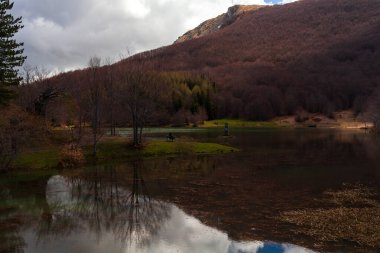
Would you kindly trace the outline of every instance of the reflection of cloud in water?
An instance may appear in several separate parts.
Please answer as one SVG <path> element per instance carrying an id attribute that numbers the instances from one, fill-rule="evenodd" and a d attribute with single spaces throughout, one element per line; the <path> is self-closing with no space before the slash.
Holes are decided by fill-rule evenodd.
<path id="1" fill-rule="evenodd" d="M 206 226 L 197 219 L 188 215 L 176 206 L 165 202 L 160 202 L 161 208 L 163 205 L 168 212 L 167 218 L 160 220 L 159 226 L 154 227 L 156 233 L 148 233 L 148 238 L 142 244 L 133 238 L 134 234 L 130 234 L 128 239 L 129 243 L 121 242 L 113 229 L 103 229 L 99 238 L 98 230 L 96 233 L 90 225 L 80 226 L 85 229 L 71 231 L 70 233 L 64 233 L 51 240 L 46 240 L 41 244 L 35 245 L 36 237 L 35 232 L 30 231 L 24 234 L 28 246 L 25 252 L 36 253 L 52 252 L 59 253 L 64 252 L 79 253 L 84 253 L 88 252 L 95 253 L 108 252 L 117 253 L 148 253 L 152 252 L 159 253 L 191 253 L 195 252 L 204 253 L 212 252 L 239 253 L 260 253 L 264 252 L 277 253 L 311 253 L 312 251 L 293 245 L 287 244 L 267 243 L 255 241 L 251 242 L 236 242 L 228 238 L 228 235 L 216 229 Z M 48 181 L 46 197 L 47 201 L 53 212 L 62 212 L 62 208 L 66 206 L 70 206 L 81 200 L 77 198 L 73 200 L 73 196 L 72 182 L 61 176 L 55 176 Z M 121 219 L 126 218 L 118 213 L 116 219 Z M 150 207 L 154 209 L 158 201 L 152 201 L 153 205 Z M 70 212 L 69 219 L 74 218 L 75 213 Z M 142 225 L 148 221 L 142 219 L 138 221 Z M 121 189 L 124 194 L 130 192 L 125 189 Z M 77 222 L 83 222 L 83 217 Z M 122 220 L 120 224 L 125 224 Z"/>
<path id="2" fill-rule="evenodd" d="M 181 252 L 185 253 L 200 252 L 226 252 L 229 243 L 227 235 L 204 225 L 198 220 L 185 214 L 182 210 L 173 205 L 168 204 L 171 208 L 170 218 L 160 230 L 158 238 L 152 243 L 148 247 L 144 247 L 140 249 L 129 249 L 133 252 Z"/>
<path id="3" fill-rule="evenodd" d="M 308 249 L 288 244 L 284 244 L 286 245 L 283 245 L 283 251 L 284 249 L 283 253 L 311 253 L 315 252 Z"/>
<path id="4" fill-rule="evenodd" d="M 264 243 L 262 242 L 236 242 L 232 241 L 228 249 L 228 253 L 247 253 L 256 252 L 260 249 L 264 247 Z"/>
<path id="5" fill-rule="evenodd" d="M 72 200 L 70 192 L 70 185 L 69 183 L 64 177 L 60 176 L 53 176 L 48 180 L 46 190 L 46 198 L 47 202 L 50 206 L 54 205 L 54 206 L 59 204 L 62 205 L 67 205 Z"/>
<path id="6" fill-rule="evenodd" d="M 203 224 L 195 218 L 188 215 L 176 206 L 172 205 L 172 210 L 170 219 L 160 231 L 159 236 L 149 247 L 137 248 L 131 248 L 125 252 L 136 252 L 140 253 L 158 252 L 162 253 L 167 252 L 169 253 L 174 252 L 188 253 L 199 252 L 215 252 L 238 253 L 259 253 L 263 252 L 284 253 L 312 253 L 312 251 L 306 249 L 295 245 L 285 244 L 265 243 L 257 241 L 249 242 L 237 242 L 230 240 L 226 234 Z M 267 245 L 275 245 L 278 250 L 276 251 L 270 251 L 274 248 Z"/>

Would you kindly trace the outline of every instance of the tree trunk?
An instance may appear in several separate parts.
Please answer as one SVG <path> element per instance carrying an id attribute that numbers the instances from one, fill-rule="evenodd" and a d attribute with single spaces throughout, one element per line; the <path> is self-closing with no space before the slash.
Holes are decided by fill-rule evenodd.
<path id="1" fill-rule="evenodd" d="M 142 144 L 142 136 L 143 128 L 143 124 L 142 122 L 140 126 L 139 139 L 139 144 Z"/>
<path id="2" fill-rule="evenodd" d="M 82 118 L 83 118 L 82 114 L 82 110 L 80 108 L 79 115 L 78 129 L 78 133 L 77 142 L 79 143 L 81 139 L 82 135 Z"/>
<path id="3" fill-rule="evenodd" d="M 97 145 L 96 141 L 97 137 L 95 133 L 93 135 L 93 156 L 96 157 L 97 153 Z"/>
<path id="4" fill-rule="evenodd" d="M 137 118 L 134 114 L 133 119 L 133 143 L 134 147 L 137 147 L 139 145 L 138 138 L 138 125 Z"/>
<path id="5" fill-rule="evenodd" d="M 93 127 L 93 156 L 96 157 L 97 153 L 97 147 L 98 123 L 98 116 L 99 111 L 98 107 L 98 100 L 95 105 L 94 112 L 93 123 L 92 121 Z"/>
<path id="6" fill-rule="evenodd" d="M 113 110 L 113 106 L 111 106 L 111 113 L 110 111 L 111 116 L 110 114 L 111 120 L 111 126 L 110 128 L 111 132 L 111 136 L 116 136 L 116 130 L 114 120 Z"/>

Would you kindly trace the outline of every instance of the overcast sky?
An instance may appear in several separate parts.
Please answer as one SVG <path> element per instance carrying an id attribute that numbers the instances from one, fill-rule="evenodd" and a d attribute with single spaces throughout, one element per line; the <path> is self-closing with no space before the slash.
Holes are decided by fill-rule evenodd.
<path id="1" fill-rule="evenodd" d="M 25 43 L 25 53 L 28 57 L 27 65 L 44 67 L 50 70 L 63 71 L 85 67 L 90 57 L 96 55 L 102 58 L 109 58 L 115 61 L 119 60 L 120 56 L 156 48 L 173 43 L 182 34 L 195 27 L 203 21 L 225 12 L 229 6 L 236 4 L 275 4 L 295 1 L 293 0 L 164 0 L 14 0 L 15 4 L 12 13 L 16 16 L 22 16 L 24 27 L 17 35 L 17 39 Z"/>

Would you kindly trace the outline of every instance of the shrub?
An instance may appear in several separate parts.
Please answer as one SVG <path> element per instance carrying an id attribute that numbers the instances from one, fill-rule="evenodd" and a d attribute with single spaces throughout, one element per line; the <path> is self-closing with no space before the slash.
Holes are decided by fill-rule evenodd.
<path id="1" fill-rule="evenodd" d="M 309 120 L 309 116 L 305 113 L 297 113 L 295 117 L 295 121 L 298 123 L 302 123 L 308 120 Z"/>
<path id="2" fill-rule="evenodd" d="M 61 153 L 61 159 L 60 164 L 62 168 L 71 168 L 79 166 L 83 164 L 84 164 L 85 160 L 82 149 L 75 144 L 66 144 L 62 150 Z"/>

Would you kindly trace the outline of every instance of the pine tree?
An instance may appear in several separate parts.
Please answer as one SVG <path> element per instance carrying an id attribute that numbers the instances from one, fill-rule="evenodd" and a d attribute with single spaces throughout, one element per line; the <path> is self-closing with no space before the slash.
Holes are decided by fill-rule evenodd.
<path id="1" fill-rule="evenodd" d="M 9 13 L 13 6 L 13 1 L 12 3 L 8 0 L 0 0 L 0 104 L 6 104 L 12 97 L 12 93 L 9 89 L 9 86 L 18 85 L 22 79 L 19 75 L 17 68 L 18 67 L 22 66 L 26 58 L 23 54 L 23 43 L 19 43 L 14 39 L 14 35 L 23 27 L 21 17 L 15 18 Z"/>

